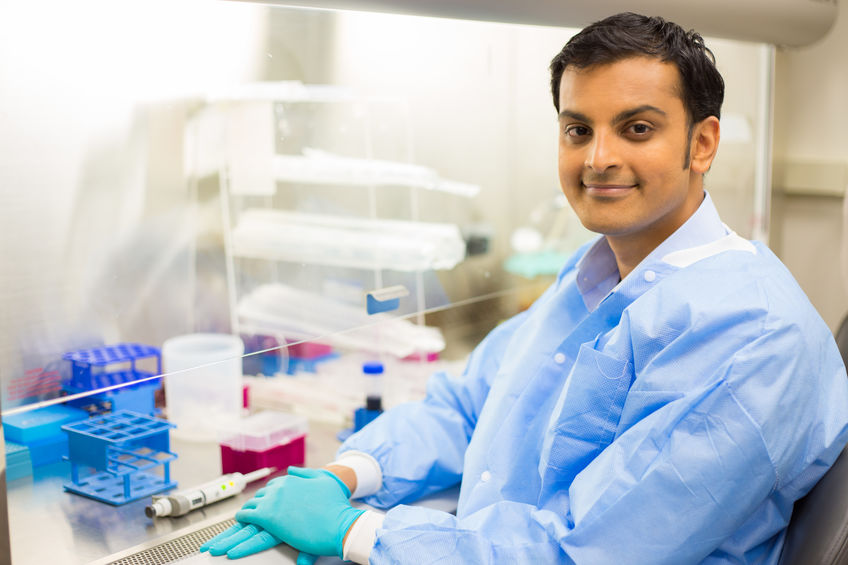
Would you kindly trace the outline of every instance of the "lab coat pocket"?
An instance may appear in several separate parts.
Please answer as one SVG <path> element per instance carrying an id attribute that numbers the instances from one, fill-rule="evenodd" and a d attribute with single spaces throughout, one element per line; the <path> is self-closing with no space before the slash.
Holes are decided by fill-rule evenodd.
<path id="1" fill-rule="evenodd" d="M 632 381 L 632 363 L 611 356 L 595 349 L 589 344 L 584 344 L 580 349 L 567 384 L 554 415 L 551 446 L 547 465 L 563 471 L 568 477 L 559 476 L 560 480 L 565 478 L 568 482 L 600 453 L 614 438 L 627 394 Z"/>

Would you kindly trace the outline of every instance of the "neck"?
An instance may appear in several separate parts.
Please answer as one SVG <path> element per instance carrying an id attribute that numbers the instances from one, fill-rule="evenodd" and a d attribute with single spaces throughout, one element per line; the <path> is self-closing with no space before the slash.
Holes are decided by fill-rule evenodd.
<path id="1" fill-rule="evenodd" d="M 642 260 L 661 243 L 662 240 L 656 243 L 642 242 L 638 245 L 631 241 L 624 241 L 620 238 L 610 235 L 606 236 L 609 245 L 615 257 L 621 280 L 630 274 Z"/>
<path id="2" fill-rule="evenodd" d="M 607 241 L 615 257 L 615 261 L 618 266 L 618 274 L 619 280 L 623 279 L 633 271 L 636 267 L 653 249 L 646 252 L 638 251 L 628 247 L 623 248 L 619 245 L 611 238 L 607 235 Z"/>
<path id="3" fill-rule="evenodd" d="M 696 212 L 704 197 L 703 189 L 693 193 L 698 196 L 687 198 L 688 202 L 682 209 L 682 213 L 652 226 L 648 229 L 641 229 L 638 233 L 614 234 L 606 234 L 607 241 L 615 257 L 621 279 L 623 279 L 633 271 L 647 256 L 680 227 Z"/>

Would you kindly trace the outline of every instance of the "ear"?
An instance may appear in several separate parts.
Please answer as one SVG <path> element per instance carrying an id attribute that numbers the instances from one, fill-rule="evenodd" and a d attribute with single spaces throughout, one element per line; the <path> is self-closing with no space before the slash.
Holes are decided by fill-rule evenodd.
<path id="1" fill-rule="evenodd" d="M 714 116 L 710 116 L 696 124 L 693 128 L 692 137 L 690 148 L 690 167 L 693 173 L 704 174 L 708 171 L 717 152 L 720 136 L 720 126 L 719 119 Z"/>

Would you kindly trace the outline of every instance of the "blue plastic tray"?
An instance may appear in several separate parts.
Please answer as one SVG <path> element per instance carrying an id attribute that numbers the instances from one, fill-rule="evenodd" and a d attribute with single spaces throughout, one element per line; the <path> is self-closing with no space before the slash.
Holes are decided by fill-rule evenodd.
<path id="1" fill-rule="evenodd" d="M 88 413 L 80 409 L 65 405 L 54 405 L 22 413 L 16 414 L 3 418 L 3 427 L 5 438 L 18 443 L 25 444 L 61 434 L 62 425 L 87 419 Z"/>

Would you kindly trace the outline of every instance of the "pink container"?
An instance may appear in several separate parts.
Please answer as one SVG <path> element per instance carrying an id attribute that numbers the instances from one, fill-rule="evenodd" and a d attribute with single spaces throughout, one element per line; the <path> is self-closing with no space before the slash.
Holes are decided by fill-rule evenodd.
<path id="1" fill-rule="evenodd" d="M 292 345 L 288 345 L 288 351 L 289 357 L 306 360 L 311 360 L 328 356 L 333 353 L 333 348 L 329 345 L 311 342 L 301 342 Z"/>
<path id="2" fill-rule="evenodd" d="M 235 450 L 225 445 L 221 445 L 222 474 L 237 472 L 245 474 L 260 468 L 271 467 L 282 470 L 286 469 L 289 465 L 303 466 L 305 462 L 305 435 L 285 445 L 281 445 L 264 451 L 255 451 L 249 450 L 241 451 Z"/>
<path id="3" fill-rule="evenodd" d="M 308 426 L 305 418 L 288 414 L 270 411 L 266 411 L 241 420 L 237 432 L 220 442 L 223 474 L 234 472 L 246 473 L 265 467 L 273 467 L 281 471 L 291 465 L 302 466 L 305 462 L 305 443 Z"/>

